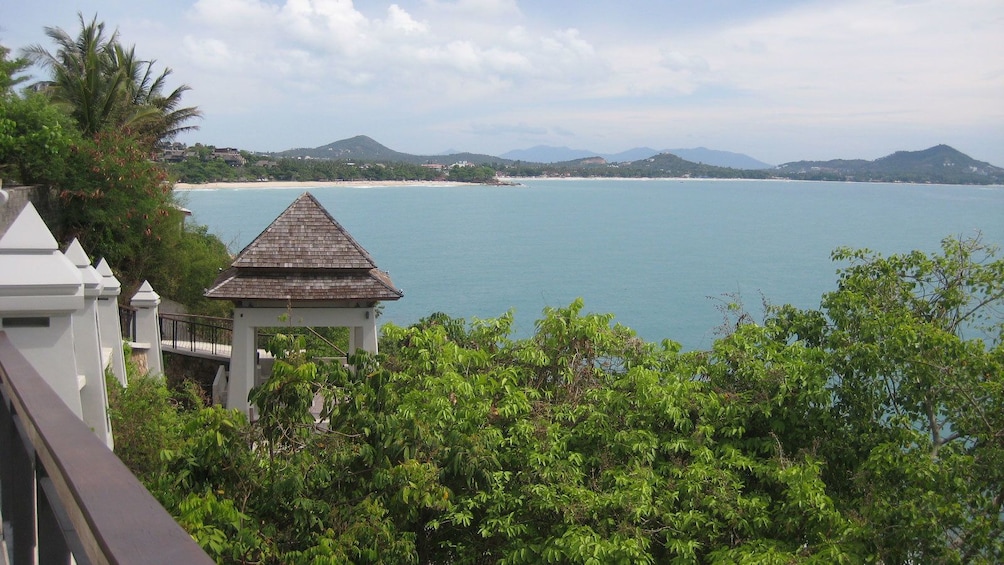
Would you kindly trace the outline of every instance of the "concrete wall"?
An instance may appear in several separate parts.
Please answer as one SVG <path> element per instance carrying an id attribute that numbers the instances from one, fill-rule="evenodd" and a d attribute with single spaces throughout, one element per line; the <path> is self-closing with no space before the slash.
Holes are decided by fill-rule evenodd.
<path id="1" fill-rule="evenodd" d="M 14 220 L 29 201 L 33 203 L 40 216 L 50 228 L 55 225 L 58 212 L 58 199 L 49 188 L 38 186 L 0 186 L 8 195 L 9 201 L 4 205 L 0 205 L 0 238 L 6 232 L 8 227 Z"/>
<path id="2" fill-rule="evenodd" d="M 180 386 L 186 380 L 197 382 L 209 398 L 211 397 L 213 381 L 221 364 L 229 371 L 229 361 L 222 361 L 202 358 L 186 355 L 164 352 L 164 371 L 169 386 L 174 387 Z"/>

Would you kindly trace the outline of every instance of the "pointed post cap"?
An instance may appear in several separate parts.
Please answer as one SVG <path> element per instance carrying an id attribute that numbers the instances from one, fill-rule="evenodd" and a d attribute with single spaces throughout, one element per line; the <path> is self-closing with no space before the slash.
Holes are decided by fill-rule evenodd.
<path id="1" fill-rule="evenodd" d="M 59 249 L 55 239 L 30 201 L 0 239 L 0 310 L 7 312 L 64 312 L 76 310 L 83 306 L 84 286 L 79 270 Z"/>
<path id="2" fill-rule="evenodd" d="M 121 292 L 121 283 L 113 273 L 106 260 L 103 258 L 100 259 L 95 267 L 96 272 L 103 278 L 102 297 L 107 297 L 118 296 Z"/>
<path id="3" fill-rule="evenodd" d="M 58 251 L 58 244 L 32 203 L 29 201 L 0 239 L 0 253 L 10 254 L 14 252 L 19 254 L 30 253 L 48 254 L 54 251 Z"/>
<path id="4" fill-rule="evenodd" d="M 89 258 L 77 239 L 74 237 L 64 254 L 79 270 L 84 284 L 84 293 L 85 297 L 96 297 L 100 295 L 103 285 L 103 277 L 91 266 Z"/>
<path id="5" fill-rule="evenodd" d="M 144 281 L 131 300 L 131 305 L 138 308 L 150 308 L 159 305 L 161 300 L 159 295 L 152 288 L 148 281 Z"/>

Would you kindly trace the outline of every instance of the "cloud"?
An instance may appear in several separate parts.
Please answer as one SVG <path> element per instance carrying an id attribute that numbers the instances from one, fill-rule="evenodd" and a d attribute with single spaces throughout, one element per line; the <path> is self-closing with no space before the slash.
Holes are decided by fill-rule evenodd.
<path id="1" fill-rule="evenodd" d="M 1004 49 L 1004 36 L 979 25 L 988 12 L 997 12 L 989 1 L 904 3 L 887 0 L 816 4 L 725 29 L 704 39 L 696 38 L 690 45 L 704 55 L 716 71 L 716 78 L 742 91 L 751 92 L 773 111 L 785 111 L 790 116 L 802 115 L 807 122 L 828 115 L 854 116 L 886 112 L 891 120 L 957 120 L 976 121 L 989 114 L 1001 114 L 992 100 L 1004 92 L 1002 83 L 973 72 L 977 63 L 986 70 L 1004 68 L 1004 62 L 997 56 L 993 62 L 986 57 Z"/>
<path id="2" fill-rule="evenodd" d="M 547 127 L 538 126 L 534 126 L 524 123 L 473 123 L 468 126 L 467 131 L 474 134 L 481 135 L 489 135 L 494 136 L 516 134 L 522 136 L 544 136 L 551 132 Z"/>
<path id="3" fill-rule="evenodd" d="M 574 29 L 529 28 L 520 24 L 522 16 L 514 1 L 504 0 L 427 1 L 411 12 L 398 4 L 390 4 L 382 14 L 367 15 L 348 0 L 290 0 L 274 5 L 255 0 L 197 0 L 188 19 L 193 24 L 183 42 L 187 57 L 218 80 L 227 76 L 257 76 L 263 84 L 242 94 L 250 99 L 271 87 L 263 82 L 279 79 L 300 93 L 316 92 L 316 105 L 367 93 L 374 104 L 404 94 L 417 109 L 483 102 L 488 97 L 511 96 L 513 101 L 547 92 L 575 96 L 584 81 L 602 75 L 602 63 L 593 44 Z"/>
<path id="4" fill-rule="evenodd" d="M 511 0 L 406 0 L 358 3 L 347 0 L 197 0 L 188 11 L 182 39 L 174 42 L 170 62 L 177 78 L 194 87 L 186 98 L 202 107 L 208 118 L 218 112 L 280 115 L 287 111 L 306 112 L 368 134 L 366 122 L 393 121 L 398 136 L 414 130 L 409 145 L 424 143 L 422 136 L 438 136 L 432 146 L 455 146 L 482 138 L 513 146 L 552 139 L 618 150 L 618 145 L 674 146 L 674 139 L 704 144 L 729 135 L 758 140 L 757 129 L 801 139 L 790 146 L 801 149 L 810 130 L 823 139 L 836 129 L 877 131 L 884 128 L 905 133 L 963 127 L 1004 128 L 1004 59 L 995 55 L 1004 51 L 1004 6 L 997 0 L 929 0 L 908 3 L 895 0 L 810 0 L 772 4 L 769 10 L 740 7 L 727 18 L 711 18 L 704 7 L 680 11 L 680 18 L 697 17 L 699 25 L 655 25 L 643 9 L 620 15 L 616 21 L 598 17 L 589 2 L 570 10 Z"/>
<path id="5" fill-rule="evenodd" d="M 709 70 L 709 64 L 704 58 L 698 55 L 688 55 L 676 50 L 663 51 L 662 62 L 662 66 L 674 71 L 682 71 L 701 72 Z"/>
<path id="6" fill-rule="evenodd" d="M 391 5 L 388 9 L 388 16 L 385 23 L 388 29 L 394 32 L 399 32 L 407 34 L 425 34 L 428 30 L 428 24 L 416 20 L 408 13 L 396 5 Z"/>

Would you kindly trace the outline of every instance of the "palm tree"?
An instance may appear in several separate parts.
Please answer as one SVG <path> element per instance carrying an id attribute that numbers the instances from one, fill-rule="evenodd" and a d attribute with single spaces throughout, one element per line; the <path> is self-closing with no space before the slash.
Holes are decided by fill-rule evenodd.
<path id="1" fill-rule="evenodd" d="M 167 78 L 173 71 L 166 67 L 159 75 L 154 76 L 153 67 L 156 61 L 142 61 L 137 59 L 134 46 L 126 49 L 116 44 L 114 51 L 116 68 L 127 77 L 126 81 L 132 114 L 121 120 L 122 125 L 128 127 L 141 137 L 155 142 L 164 139 L 170 139 L 183 132 L 198 129 L 193 125 L 183 125 L 188 121 L 200 117 L 201 113 L 194 107 L 179 108 L 183 93 L 191 89 L 186 85 L 181 85 L 165 96 L 161 93 L 165 87 Z"/>
<path id="2" fill-rule="evenodd" d="M 60 28 L 46 27 L 45 32 L 58 46 L 54 53 L 37 44 L 23 50 L 23 55 L 52 72 L 53 84 L 50 90 L 53 101 L 65 106 L 78 123 L 83 133 L 93 135 L 103 130 L 113 128 L 124 130 L 152 146 L 158 141 L 198 127 L 183 124 L 202 115 L 195 107 L 180 108 L 181 95 L 190 88 L 184 84 L 165 96 L 162 92 L 171 70 L 166 69 L 155 77 L 153 67 L 155 61 L 143 61 L 136 56 L 134 47 L 124 48 L 118 41 L 117 31 L 106 37 L 104 22 L 97 22 L 96 15 L 88 24 L 78 12 L 81 29 L 76 39 Z"/>
<path id="3" fill-rule="evenodd" d="M 0 44 L 0 97 L 13 94 L 15 87 L 27 80 L 28 76 L 14 76 L 22 72 L 30 65 L 29 61 L 23 58 L 19 58 L 11 60 L 7 58 L 11 50 Z"/>

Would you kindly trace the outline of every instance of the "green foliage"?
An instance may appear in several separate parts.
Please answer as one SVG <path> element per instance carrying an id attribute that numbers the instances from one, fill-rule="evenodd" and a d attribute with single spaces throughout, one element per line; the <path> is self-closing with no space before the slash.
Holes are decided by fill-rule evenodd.
<path id="1" fill-rule="evenodd" d="M 160 379 L 138 375 L 133 369 L 128 376 L 129 387 L 122 387 L 116 378 L 109 376 L 106 381 L 109 403 L 109 415 L 113 429 L 116 455 L 142 480 L 148 482 L 165 471 L 162 453 L 176 450 L 183 440 L 180 434 L 180 418 L 176 403 L 172 401 L 172 395 Z"/>
<path id="2" fill-rule="evenodd" d="M 19 58 L 12 60 L 8 58 L 10 50 L 2 45 L 0 45 L 0 97 L 7 97 L 12 95 L 16 86 L 23 83 L 27 80 L 27 76 L 16 76 L 22 73 L 31 65 L 27 59 Z"/>
<path id="3" fill-rule="evenodd" d="M 231 259 L 225 245 L 203 227 L 185 225 L 164 171 L 149 160 L 154 141 L 186 128 L 182 124 L 198 114 L 193 108 L 178 108 L 185 86 L 162 95 L 169 69 L 156 76 L 152 71 L 153 61 L 139 61 L 132 48 L 126 49 L 95 20 L 87 23 L 81 18 L 81 32 L 75 39 L 59 29 L 46 29 L 59 48 L 53 54 L 36 45 L 25 50 L 28 57 L 51 68 L 56 85 L 42 94 L 18 96 L 10 89 L 22 79 L 14 76 L 26 67 L 27 59 L 7 60 L 8 49 L 0 47 L 0 175 L 28 184 L 49 185 L 58 216 L 50 227 L 59 242 L 68 242 L 75 237 L 93 257 L 106 259 L 127 288 L 136 286 L 148 279 L 162 295 L 182 302 L 197 312 L 225 315 L 227 306 L 205 300 L 203 292 Z"/>
<path id="4" fill-rule="evenodd" d="M 55 232 L 59 240 L 66 241 L 76 237 L 89 252 L 104 258 L 127 275 L 127 280 L 136 280 L 155 257 L 150 252 L 169 230 L 177 230 L 180 223 L 180 212 L 172 208 L 170 186 L 165 183 L 163 172 L 150 162 L 139 145 L 124 135 L 109 133 L 82 140 L 72 149 L 63 177 L 59 179 L 60 223 Z"/>
<path id="5" fill-rule="evenodd" d="M 158 292 L 185 305 L 190 312 L 222 317 L 229 317 L 232 307 L 229 303 L 208 299 L 204 296 L 205 290 L 211 286 L 221 269 L 228 267 L 232 260 L 228 248 L 216 235 L 209 233 L 206 226 L 185 222 L 181 225 L 171 226 L 159 242 L 161 246 L 155 246 L 150 250 L 156 252 L 157 263 L 146 265 L 143 272 L 144 278 L 149 279 Z"/>
<path id="6" fill-rule="evenodd" d="M 411 180 L 435 180 L 440 173 L 415 164 L 397 162 L 385 163 L 360 163 L 330 160 L 310 159 L 305 160 L 286 158 L 277 159 L 268 166 L 260 165 L 254 156 L 245 155 L 249 162 L 242 166 L 232 166 L 219 159 L 213 158 L 208 146 L 194 145 L 196 156 L 177 163 L 166 163 L 165 168 L 178 182 L 197 183 L 224 181 L 252 181 L 262 179 L 282 181 L 325 181 L 348 180 L 372 181 Z"/>
<path id="7" fill-rule="evenodd" d="M 0 173 L 6 178 L 25 184 L 43 184 L 52 182 L 60 177 L 71 152 L 71 148 L 80 142 L 79 134 L 69 118 L 40 95 L 31 95 L 26 97 L 0 96 Z"/>
<path id="8" fill-rule="evenodd" d="M 839 272 L 839 289 L 823 297 L 827 321 L 811 312 L 782 311 L 783 322 L 798 336 L 825 352 L 834 399 L 832 422 L 821 449 L 831 468 L 825 477 L 840 506 L 859 514 L 868 527 L 861 530 L 862 541 L 886 562 L 995 562 L 1004 556 L 1002 509 L 1004 486 L 1001 459 L 1004 454 L 1004 414 L 1000 406 L 1004 384 L 1004 352 L 1001 311 L 1004 300 L 1004 261 L 979 240 L 945 239 L 941 255 L 931 256 L 918 252 L 884 257 L 865 250 L 839 249 L 833 256 L 850 264 Z"/>
<path id="9" fill-rule="evenodd" d="M 409 328 L 385 325 L 380 357 L 356 352 L 346 366 L 316 358 L 302 335 L 278 334 L 268 348 L 276 359 L 272 376 L 250 394 L 260 417 L 250 424 L 237 413 L 208 408 L 181 417 L 181 441 L 164 450 L 151 489 L 220 563 L 834 563 L 999 562 L 1004 556 L 1004 444 L 1004 371 L 1000 310 L 1004 289 L 1004 264 L 978 241 L 946 240 L 942 255 L 911 254 L 882 257 L 866 251 L 839 250 L 834 257 L 850 262 L 819 311 L 769 307 L 761 325 L 736 309 L 739 321 L 707 351 L 682 353 L 676 343 L 647 344 L 605 315 L 583 313 L 581 299 L 564 308 L 547 308 L 528 339 L 511 339 L 512 315 L 468 322 L 436 313 Z"/>
<path id="10" fill-rule="evenodd" d="M 47 102 L 43 96 L 35 95 L 20 98 L 13 88 L 25 80 L 26 76 L 16 76 L 27 68 L 29 62 L 23 58 L 8 60 L 9 49 L 0 45 L 0 174 L 6 179 L 28 184 L 48 181 L 55 177 L 61 169 L 61 164 L 78 136 L 69 118 Z"/>
<path id="11" fill-rule="evenodd" d="M 454 165 L 449 172 L 449 178 L 451 181 L 484 183 L 495 181 L 495 171 L 492 167 L 486 166 L 464 166 Z"/>
<path id="12" fill-rule="evenodd" d="M 147 279 L 163 295 L 188 305 L 193 311 L 224 315 L 223 307 L 204 298 L 203 292 L 212 282 L 220 269 L 228 265 L 231 259 L 226 246 L 202 226 L 186 226 L 164 172 L 148 159 L 140 144 L 129 137 L 113 133 L 101 133 L 89 139 L 82 139 L 71 148 L 61 176 L 55 184 L 57 188 L 59 219 L 57 225 L 51 227 L 59 241 L 68 241 L 75 237 L 92 256 L 105 258 L 125 285 L 133 286 Z"/>

